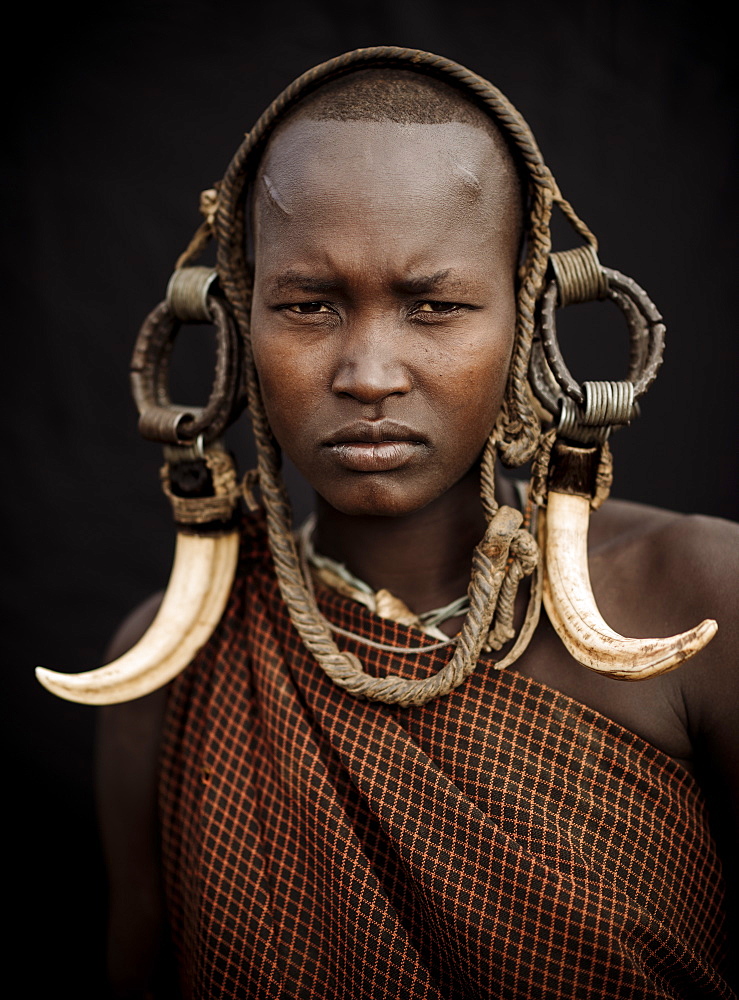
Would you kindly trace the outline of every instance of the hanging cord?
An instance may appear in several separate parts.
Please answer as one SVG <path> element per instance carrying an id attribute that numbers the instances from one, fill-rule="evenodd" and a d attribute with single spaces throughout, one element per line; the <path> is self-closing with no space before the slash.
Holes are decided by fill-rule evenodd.
<path id="1" fill-rule="evenodd" d="M 213 235 L 215 218 L 217 209 L 219 183 L 212 188 L 201 192 L 199 208 L 200 213 L 204 216 L 204 220 L 194 234 L 187 248 L 178 258 L 175 264 L 175 270 L 183 268 L 198 259 L 209 243 Z"/>
<path id="2" fill-rule="evenodd" d="M 543 592 L 543 576 L 542 561 L 539 556 L 533 569 L 530 592 L 524 619 L 516 641 L 504 658 L 494 663 L 495 670 L 502 670 L 516 662 L 528 647 L 540 620 Z M 536 538 L 538 510 L 530 484 L 525 490 L 523 526 Z M 499 600 L 499 609 L 503 603 L 502 596 Z M 511 624 L 513 615 L 513 607 L 511 613 Z M 511 637 L 515 631 L 511 629 Z M 515 592 L 512 599 L 515 600 Z"/>

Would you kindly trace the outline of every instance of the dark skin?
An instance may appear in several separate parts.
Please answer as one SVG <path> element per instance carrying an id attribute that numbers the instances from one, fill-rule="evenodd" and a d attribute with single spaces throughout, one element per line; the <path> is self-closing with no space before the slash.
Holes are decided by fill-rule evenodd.
<path id="1" fill-rule="evenodd" d="M 467 588 L 472 550 L 484 531 L 478 479 L 478 459 L 502 402 L 514 333 L 518 198 L 508 165 L 485 132 L 468 124 L 418 125 L 297 120 L 286 126 L 270 146 L 256 183 L 253 352 L 270 422 L 281 445 L 317 492 L 317 549 L 343 562 L 376 589 L 388 588 L 418 613 L 448 603 Z M 631 636 L 671 635 L 713 616 L 720 625 L 716 638 L 689 662 L 669 674 L 635 683 L 612 680 L 587 669 L 572 659 L 544 616 L 526 653 L 510 668 L 563 692 L 641 737 L 696 776 L 707 798 L 733 901 L 737 898 L 737 873 L 731 857 L 739 828 L 739 687 L 736 674 L 739 622 L 732 584 L 739 572 L 739 530 L 735 525 L 611 500 L 592 518 L 589 542 L 591 578 L 598 605 L 612 628 Z M 156 755 L 166 692 L 103 711 L 100 738 L 100 808 L 112 883 L 110 970 L 117 996 L 144 996 L 161 961 L 164 924 L 156 846 Z M 110 652 L 122 653 L 145 630 L 157 607 L 155 598 L 126 622 Z M 498 500 L 515 506 L 513 486 L 499 476 Z"/>

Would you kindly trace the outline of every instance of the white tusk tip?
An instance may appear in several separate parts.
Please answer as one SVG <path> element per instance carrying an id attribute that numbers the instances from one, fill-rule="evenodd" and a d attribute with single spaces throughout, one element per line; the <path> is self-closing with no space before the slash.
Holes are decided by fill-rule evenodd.
<path id="1" fill-rule="evenodd" d="M 663 647 L 663 656 L 655 658 L 640 667 L 635 666 L 621 669 L 615 668 L 608 672 L 609 676 L 625 680 L 641 680 L 671 671 L 699 652 L 711 641 L 718 631 L 718 622 L 713 619 L 706 619 L 692 629 L 669 639 L 652 641 Z"/>
<path id="2" fill-rule="evenodd" d="M 550 491 L 546 519 L 542 519 L 546 573 L 544 589 L 544 603 L 551 622 L 565 646 L 576 660 L 598 673 L 624 680 L 640 680 L 670 671 L 705 647 L 717 632 L 718 626 L 716 620 L 708 619 L 684 633 L 664 638 L 627 638 L 612 630 L 600 615 L 591 587 L 588 568 L 587 536 L 589 515 L 589 501 L 585 497 Z"/>
<path id="3" fill-rule="evenodd" d="M 172 573 L 166 593 L 156 617 L 145 634 L 132 649 L 104 667 L 77 674 L 64 674 L 41 667 L 36 668 L 36 677 L 47 690 L 63 699 L 88 705 L 107 705 L 140 698 L 166 685 L 184 669 L 210 638 L 224 611 L 233 581 L 239 552 L 239 533 L 235 532 L 213 537 L 179 534 Z"/>

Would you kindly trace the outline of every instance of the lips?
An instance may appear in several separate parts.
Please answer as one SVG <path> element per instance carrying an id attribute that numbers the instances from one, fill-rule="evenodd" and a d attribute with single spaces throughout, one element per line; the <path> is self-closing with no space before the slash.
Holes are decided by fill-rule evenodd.
<path id="1" fill-rule="evenodd" d="M 382 420 L 378 421 L 357 421 L 339 430 L 323 443 L 342 467 L 357 472 L 386 472 L 401 468 L 409 462 L 429 444 L 423 435 L 404 425 L 393 421 Z"/>

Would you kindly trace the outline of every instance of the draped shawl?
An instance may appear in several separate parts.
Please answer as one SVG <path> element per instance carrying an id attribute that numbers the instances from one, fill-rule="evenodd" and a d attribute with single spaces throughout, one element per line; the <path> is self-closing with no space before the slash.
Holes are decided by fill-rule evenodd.
<path id="1" fill-rule="evenodd" d="M 720 870 L 699 789 L 693 778 L 658 749 L 584 705 L 512 671 L 496 672 L 484 658 L 462 688 L 423 707 L 406 709 L 356 700 L 333 684 L 304 649 L 279 593 L 262 522 L 247 520 L 236 583 L 224 619 L 206 648 L 172 686 L 165 724 L 160 779 L 163 861 L 170 919 L 185 995 L 199 998 L 284 997 L 360 1000 L 411 998 L 627 998 L 733 996 L 720 977 L 722 907 Z M 400 647 L 419 644 L 418 632 L 379 618 L 352 600 L 325 591 L 319 599 L 327 619 L 365 638 Z M 411 656 L 385 652 L 339 638 L 372 671 L 421 676 L 442 666 L 451 650 Z"/>

